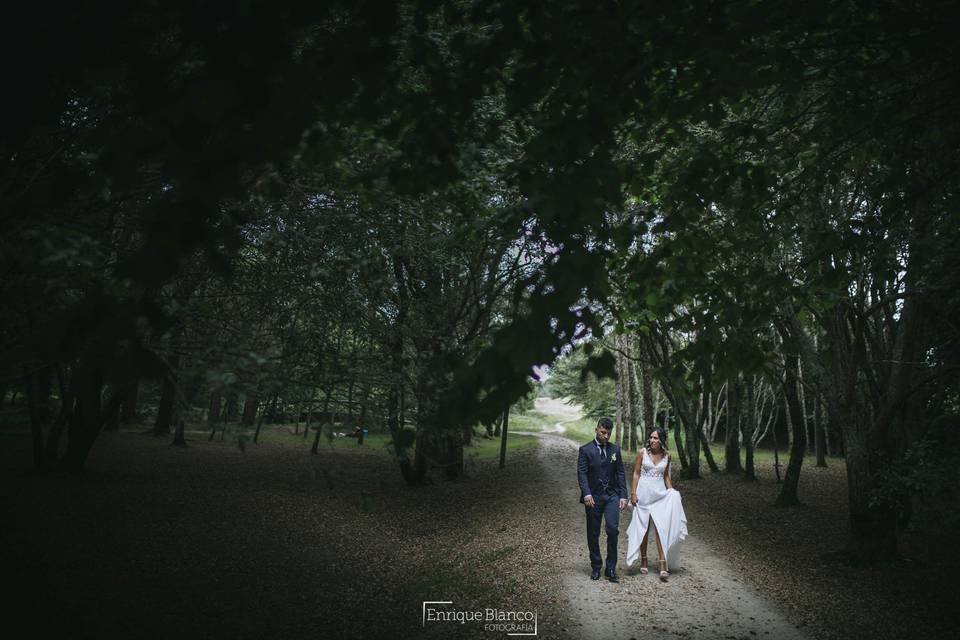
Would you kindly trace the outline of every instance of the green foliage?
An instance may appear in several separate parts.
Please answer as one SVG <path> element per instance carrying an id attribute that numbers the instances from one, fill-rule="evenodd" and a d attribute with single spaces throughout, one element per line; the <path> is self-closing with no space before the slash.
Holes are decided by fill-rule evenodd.
<path id="1" fill-rule="evenodd" d="M 533 410 L 535 403 L 535 399 L 537 396 L 539 384 L 536 384 L 534 388 L 512 405 L 511 410 L 522 414 Z"/>
<path id="2" fill-rule="evenodd" d="M 473 445 L 466 450 L 466 456 L 478 461 L 498 459 L 500 451 L 500 438 L 487 438 L 479 437 L 473 439 Z M 511 453 L 533 449 L 537 447 L 537 438 L 533 436 L 512 433 L 508 433 L 507 444 L 507 452 Z"/>
<path id="3" fill-rule="evenodd" d="M 0 190 L 0 295 L 11 306 L 0 327 L 7 378 L 38 361 L 118 389 L 130 377 L 164 375 L 178 366 L 192 391 L 183 401 L 202 403 L 201 386 L 281 398 L 282 405 L 354 413 L 362 405 L 380 420 L 395 418 L 400 406 L 419 428 L 445 430 L 492 420 L 529 393 L 530 368 L 559 359 L 557 385 L 595 414 L 612 412 L 612 354 L 570 347 L 622 327 L 673 340 L 657 375 L 689 392 L 712 379 L 777 369 L 784 350 L 771 328 L 797 317 L 804 331 L 823 340 L 821 375 L 854 362 L 849 386 L 823 379 L 825 389 L 855 388 L 857 416 L 877 402 L 898 402 L 904 390 L 877 388 L 893 379 L 894 345 L 906 343 L 924 376 L 923 401 L 905 411 L 922 423 L 957 395 L 956 367 L 960 228 L 957 221 L 958 94 L 953 83 L 958 52 L 949 2 L 866 5 L 832 0 L 735 3 L 706 11 L 700 3 L 618 4 L 605 10 L 567 0 L 506 10 L 497 2 L 291 3 L 282 11 L 260 0 L 220 9 L 146 2 L 53 13 L 32 4 L 3 42 L 10 59 L 30 59 L 7 79 L 21 94 L 2 123 Z M 838 325 L 861 341 L 855 362 L 826 337 Z M 899 332 L 913 312 L 929 319 L 904 342 Z"/>
<path id="4" fill-rule="evenodd" d="M 607 362 L 612 359 L 612 354 L 603 348 L 597 355 L 588 355 L 588 350 L 594 354 L 595 344 L 590 341 L 578 346 L 559 358 L 551 368 L 546 385 L 552 397 L 567 398 L 583 407 L 586 415 L 591 417 L 612 416 L 616 412 L 614 379 L 609 375 L 599 378 L 594 367 L 590 368 L 590 362 Z M 601 373 L 612 373 L 604 369 L 600 369 Z"/>
<path id="5" fill-rule="evenodd" d="M 956 433 L 958 421 L 956 416 L 949 416 L 950 420 L 939 419 L 941 425 L 952 423 L 945 429 L 935 429 L 924 438 L 912 444 L 901 458 L 884 467 L 877 482 L 877 487 L 869 502 L 871 507 L 884 509 L 897 515 L 901 527 L 915 520 L 918 526 L 947 530 L 960 530 L 960 514 L 953 507 L 960 496 L 960 449 L 957 445 L 958 437 Z"/>

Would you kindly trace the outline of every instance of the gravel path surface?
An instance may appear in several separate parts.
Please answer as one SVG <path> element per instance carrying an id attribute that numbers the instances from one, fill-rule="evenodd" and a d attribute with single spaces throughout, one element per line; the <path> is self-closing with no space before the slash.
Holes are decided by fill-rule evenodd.
<path id="1" fill-rule="evenodd" d="M 578 444 L 552 433 L 537 434 L 542 440 L 537 454 L 552 492 L 559 496 L 553 532 L 564 541 L 557 561 L 562 575 L 561 585 L 569 608 L 576 615 L 577 637 L 596 639 L 616 639 L 650 637 L 651 632 L 657 638 L 772 638 L 798 640 L 810 637 L 792 625 L 766 601 L 737 579 L 729 566 L 710 549 L 696 532 L 697 522 L 690 522 L 691 535 L 684 541 L 680 568 L 664 583 L 652 572 L 646 575 L 639 574 L 639 566 L 625 567 L 626 531 L 631 513 L 629 509 L 623 512 L 620 524 L 620 584 L 590 580 L 584 528 L 584 514 L 572 472 Z M 655 567 L 656 546 L 651 540 L 651 566 Z M 601 548 L 605 549 L 605 534 L 601 534 Z"/>

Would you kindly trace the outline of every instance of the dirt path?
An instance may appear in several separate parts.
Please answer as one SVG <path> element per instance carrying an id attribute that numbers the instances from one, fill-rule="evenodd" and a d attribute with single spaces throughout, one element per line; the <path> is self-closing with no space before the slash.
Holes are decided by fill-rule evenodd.
<path id="1" fill-rule="evenodd" d="M 740 581 L 733 569 L 704 540 L 705 532 L 697 531 L 697 522 L 688 522 L 691 534 L 683 543 L 680 566 L 664 584 L 654 573 L 640 575 L 638 565 L 628 569 L 624 560 L 627 542 L 626 531 L 632 513 L 627 509 L 620 518 L 620 584 L 590 580 L 584 529 L 583 507 L 579 504 L 573 470 L 577 444 L 555 433 L 545 432 L 537 435 L 541 440 L 537 456 L 550 486 L 544 488 L 560 496 L 554 534 L 563 539 L 556 562 L 568 608 L 574 613 L 575 635 L 583 638 L 614 639 L 649 637 L 666 638 L 754 638 L 801 639 L 810 637 L 792 625 L 766 601 L 754 593 L 753 587 Z M 651 566 L 655 566 L 656 546 L 651 545 Z M 572 419 L 566 413 L 556 416 L 562 420 Z"/>

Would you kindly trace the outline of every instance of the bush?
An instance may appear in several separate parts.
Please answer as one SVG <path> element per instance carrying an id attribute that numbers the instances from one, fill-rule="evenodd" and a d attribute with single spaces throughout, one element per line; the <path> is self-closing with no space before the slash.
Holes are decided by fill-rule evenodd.
<path id="1" fill-rule="evenodd" d="M 889 465 L 881 475 L 876 494 L 871 502 L 872 506 L 886 508 L 896 513 L 902 527 L 912 523 L 917 527 L 953 529 L 960 528 L 960 512 L 954 507 L 960 494 L 960 416 L 943 416 L 933 422 L 926 436 L 908 448 L 903 458 Z"/>

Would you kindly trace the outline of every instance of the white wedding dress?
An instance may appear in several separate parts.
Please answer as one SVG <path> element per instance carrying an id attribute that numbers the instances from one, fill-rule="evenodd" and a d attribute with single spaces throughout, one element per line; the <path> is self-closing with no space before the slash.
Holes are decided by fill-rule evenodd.
<path id="1" fill-rule="evenodd" d="M 638 501 L 634 509 L 633 517 L 627 531 L 628 538 L 627 565 L 632 565 L 640 556 L 640 544 L 647 531 L 650 519 L 653 519 L 660 542 L 665 552 L 668 570 L 679 566 L 680 542 L 688 535 L 686 518 L 682 505 L 680 493 L 673 489 L 667 489 L 664 478 L 668 463 L 668 457 L 664 455 L 658 464 L 654 464 L 643 448 L 640 475 L 636 490 Z M 654 539 L 647 543 L 656 550 Z"/>

